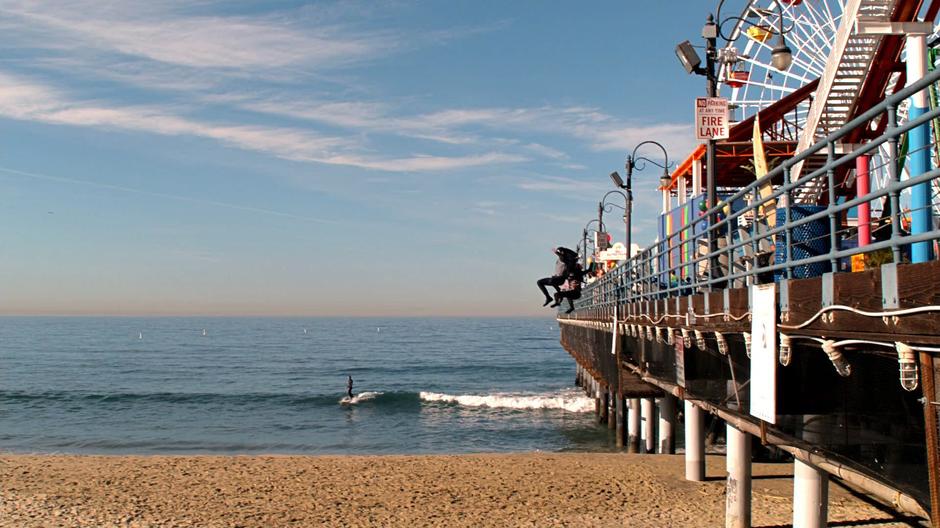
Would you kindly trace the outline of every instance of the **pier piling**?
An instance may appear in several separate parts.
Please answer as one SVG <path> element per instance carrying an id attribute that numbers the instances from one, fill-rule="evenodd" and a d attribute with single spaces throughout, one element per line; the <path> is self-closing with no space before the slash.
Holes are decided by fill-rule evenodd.
<path id="1" fill-rule="evenodd" d="M 605 387 L 599 387 L 598 392 L 598 399 L 600 407 L 600 414 L 598 417 L 598 424 L 605 424 L 609 422 L 609 390 Z"/>
<path id="2" fill-rule="evenodd" d="M 616 410 L 617 395 L 609 387 L 606 392 L 607 400 L 607 422 L 609 430 L 615 430 L 617 426 L 617 408 Z"/>
<path id="3" fill-rule="evenodd" d="M 601 391 L 600 387 L 597 383 L 597 379 L 591 378 L 591 394 L 594 398 L 594 417 L 596 420 L 600 420 L 601 414 Z"/>
<path id="4" fill-rule="evenodd" d="M 827 525 L 828 503 L 828 473 L 797 459 L 794 461 L 793 506 L 793 528 L 823 528 Z"/>
<path id="5" fill-rule="evenodd" d="M 727 452 L 726 465 L 728 474 L 726 484 L 726 509 L 725 524 L 726 528 L 749 528 L 751 524 L 751 440 L 749 434 L 738 429 L 729 424 L 726 428 L 726 436 Z"/>
<path id="6" fill-rule="evenodd" d="M 704 432 L 704 411 L 689 400 L 684 400 L 685 437 L 686 480 L 700 482 L 705 480 Z"/>
<path id="7" fill-rule="evenodd" d="M 628 452 L 633 453 L 640 453 L 640 438 L 641 406 L 639 398 L 632 398 L 629 400 L 628 417 Z"/>
<path id="8" fill-rule="evenodd" d="M 617 448 L 623 448 L 626 440 L 625 436 L 627 415 L 626 402 L 622 394 L 618 394 L 616 398 L 616 425 L 615 432 L 616 438 L 615 442 Z"/>
<path id="9" fill-rule="evenodd" d="M 659 452 L 663 454 L 675 454 L 675 438 L 676 408 L 676 397 L 670 394 L 666 394 L 660 401 L 659 408 Z"/>
<path id="10" fill-rule="evenodd" d="M 655 429 L 655 402 L 654 398 L 644 398 L 642 401 L 642 411 L 643 431 L 642 435 L 644 444 L 644 453 L 655 453 L 656 440 Z"/>

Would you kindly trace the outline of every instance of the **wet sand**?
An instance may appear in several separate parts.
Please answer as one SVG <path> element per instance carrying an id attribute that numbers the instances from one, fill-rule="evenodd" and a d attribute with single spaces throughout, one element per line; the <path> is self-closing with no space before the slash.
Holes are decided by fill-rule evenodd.
<path id="1" fill-rule="evenodd" d="M 724 498 L 724 457 L 710 457 L 707 483 L 684 482 L 682 456 L 659 455 L 530 453 L 505 455 L 389 456 L 106 456 L 0 455 L 0 527 L 155 527 L 406 526 L 410 528 L 426 526 L 569 526 L 700 527 L 723 526 Z M 790 526 L 792 494 L 791 464 L 754 464 L 753 523 L 755 527 Z M 830 522 L 842 526 L 914 526 L 900 516 L 865 502 L 834 483 L 830 487 Z"/>

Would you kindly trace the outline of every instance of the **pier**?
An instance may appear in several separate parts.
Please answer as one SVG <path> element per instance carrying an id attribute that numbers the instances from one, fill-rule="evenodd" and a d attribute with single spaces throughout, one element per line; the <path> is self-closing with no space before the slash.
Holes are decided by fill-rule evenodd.
<path id="1" fill-rule="evenodd" d="M 849 58 L 838 33 L 829 56 L 833 70 L 733 124 L 727 138 L 708 141 L 659 180 L 663 201 L 658 238 L 645 249 L 630 246 L 632 190 L 629 188 L 637 154 L 627 157 L 627 185 L 617 175 L 612 179 L 625 191 L 626 256 L 608 259 L 606 244 L 593 242 L 586 227 L 579 246 L 582 262 L 617 262 L 584 288 L 571 313 L 559 312 L 560 344 L 576 360 L 576 383 L 596 399 L 597 420 L 615 431 L 616 445 L 629 453 L 674 453 L 677 428 L 683 427 L 687 480 L 705 480 L 706 418 L 725 424 L 719 433 L 726 439 L 726 527 L 750 526 L 751 459 L 757 450 L 793 458 L 794 492 L 792 525 L 800 527 L 826 526 L 829 479 L 837 479 L 901 512 L 927 519 L 940 528 L 940 70 L 932 69 L 935 53 L 922 32 L 931 27 L 938 5 L 927 6 L 927 23 L 917 22 L 914 2 L 894 2 L 850 111 L 835 119 L 833 86 L 839 84 L 837 68 Z M 875 65 L 907 72 L 890 96 L 871 97 L 868 81 L 882 84 L 889 81 Z M 855 18 L 859 2 L 848 2 L 839 31 L 866 35 L 866 20 Z M 600 203 L 595 242 L 608 235 Z M 801 126 L 789 131 L 784 126 L 784 115 L 799 114 Z M 906 62 L 896 57 L 906 47 Z"/>

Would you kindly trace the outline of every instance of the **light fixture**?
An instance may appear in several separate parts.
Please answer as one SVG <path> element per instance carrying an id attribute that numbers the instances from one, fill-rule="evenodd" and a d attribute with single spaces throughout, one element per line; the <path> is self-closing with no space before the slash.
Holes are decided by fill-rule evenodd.
<path id="1" fill-rule="evenodd" d="M 919 380 L 918 375 L 918 369 L 915 352 L 909 345 L 897 341 L 895 344 L 898 355 L 899 369 L 899 380 L 902 387 L 906 391 L 911 392 L 917 389 Z"/>
<path id="2" fill-rule="evenodd" d="M 792 51 L 786 44 L 784 36 L 780 33 L 778 42 L 771 52 L 771 62 L 774 68 L 780 71 L 786 71 L 792 63 Z"/>
<path id="3" fill-rule="evenodd" d="M 696 73 L 700 71 L 701 60 L 690 41 L 686 40 L 678 44 L 675 49 L 676 56 L 685 69 L 689 74 Z"/>
<path id="4" fill-rule="evenodd" d="M 668 189 L 671 187 L 672 179 L 668 173 L 665 169 L 662 177 L 661 175 L 660 182 L 662 189 Z"/>
<path id="5" fill-rule="evenodd" d="M 684 328 L 682 329 L 681 330 L 682 334 L 683 346 L 685 348 L 690 348 L 691 344 L 689 338 L 689 330 Z"/>
<path id="6" fill-rule="evenodd" d="M 727 355 L 728 351 L 728 347 L 727 342 L 725 338 L 722 333 L 718 332 L 714 332 L 717 345 L 719 353 L 723 355 Z"/>
<path id="7" fill-rule="evenodd" d="M 843 377 L 847 377 L 851 375 L 851 366 L 842 354 L 841 352 L 836 349 L 834 340 L 825 340 L 822 344 L 822 348 L 829 358 L 838 374 Z"/>
<path id="8" fill-rule="evenodd" d="M 748 358 L 751 358 L 751 333 L 747 332 L 742 332 L 744 340 L 746 354 Z"/>
<path id="9" fill-rule="evenodd" d="M 610 177 L 614 184 L 619 188 L 625 188 L 625 185 L 618 172 L 616 171 L 615 171 L 610 173 Z"/>
<path id="10" fill-rule="evenodd" d="M 696 345 L 700 351 L 706 351 L 706 343 L 704 335 L 702 331 L 698 330 L 694 330 Z"/>
<path id="11" fill-rule="evenodd" d="M 771 62 L 774 68 L 780 71 L 786 71 L 792 63 L 792 50 L 786 44 L 784 35 L 783 20 L 783 10 L 782 6 L 778 6 L 780 9 L 778 21 L 778 28 L 777 32 L 779 36 L 777 44 L 773 49 L 771 53 Z"/>
<path id="12" fill-rule="evenodd" d="M 790 337 L 781 333 L 780 336 L 780 340 L 778 352 L 778 359 L 779 363 L 783 366 L 788 366 L 790 363 L 792 354 L 790 342 Z"/>

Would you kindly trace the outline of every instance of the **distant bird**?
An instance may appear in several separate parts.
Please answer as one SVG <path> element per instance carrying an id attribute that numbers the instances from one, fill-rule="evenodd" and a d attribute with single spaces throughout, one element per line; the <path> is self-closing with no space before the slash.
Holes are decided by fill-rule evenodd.
<path id="1" fill-rule="evenodd" d="M 202 331 L 202 335 L 205 336 L 207 335 L 207 333 L 206 329 L 203 329 Z"/>
<path id="2" fill-rule="evenodd" d="M 138 339 L 142 339 L 142 332 L 139 332 L 139 334 Z"/>
<path id="3" fill-rule="evenodd" d="M 377 332 L 380 332 L 381 328 L 379 327 L 376 328 Z"/>

